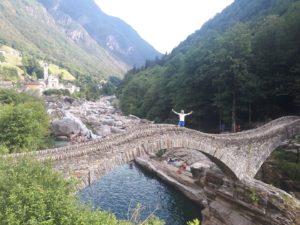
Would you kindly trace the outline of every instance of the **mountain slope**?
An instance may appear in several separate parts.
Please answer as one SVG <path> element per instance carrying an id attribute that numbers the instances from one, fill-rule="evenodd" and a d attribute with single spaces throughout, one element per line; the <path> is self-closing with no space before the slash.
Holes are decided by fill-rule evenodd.
<path id="1" fill-rule="evenodd" d="M 106 77 L 111 74 L 120 75 L 124 73 L 128 68 L 126 64 L 116 59 L 109 53 L 98 45 L 79 24 L 73 23 L 74 27 L 73 32 L 68 34 L 56 22 L 53 18 L 42 5 L 35 1 L 29 0 L 2 0 L 0 3 L 0 41 L 5 44 L 9 45 L 27 54 L 35 56 L 39 58 L 48 60 L 68 68 L 75 72 L 83 74 L 88 74 L 96 75 L 100 77 Z M 83 37 L 84 42 L 78 44 L 72 35 Z"/>
<path id="2" fill-rule="evenodd" d="M 161 54 L 139 36 L 135 30 L 134 30 L 127 24 L 121 20 L 115 17 L 109 16 L 102 12 L 93 0 L 62 0 L 64 1 L 56 0 L 39 0 L 52 14 L 58 20 L 60 16 L 66 15 L 83 26 L 94 40 L 101 46 L 118 58 L 130 65 L 139 67 L 144 65 L 145 61 L 161 56 Z"/>
<path id="3" fill-rule="evenodd" d="M 300 105 L 300 0 L 235 0 L 235 2 L 209 21 L 199 30 L 191 35 L 168 55 L 161 59 L 148 63 L 145 69 L 132 70 L 126 75 L 119 94 L 122 111 L 161 122 L 175 122 L 171 109 L 179 110 L 181 109 L 196 111 L 188 120 L 193 127 L 215 132 L 222 125 L 226 124 L 227 130 L 235 131 L 238 124 L 246 127 L 252 126 L 252 121 L 264 120 L 284 115 L 298 113 Z"/>
<path id="4" fill-rule="evenodd" d="M 254 23 L 261 18 L 263 18 L 271 14 L 282 15 L 286 11 L 290 4 L 298 0 L 288 0 L 284 1 L 280 0 L 261 0 L 247 1 L 235 0 L 235 2 L 224 9 L 221 13 L 217 14 L 214 18 L 205 23 L 199 30 L 192 34 L 183 42 L 179 46 L 174 49 L 174 53 L 177 53 L 181 51 L 185 51 L 193 48 L 197 45 L 201 44 L 201 42 L 218 34 L 223 32 L 235 24 L 239 22 L 243 23 L 248 22 Z"/>

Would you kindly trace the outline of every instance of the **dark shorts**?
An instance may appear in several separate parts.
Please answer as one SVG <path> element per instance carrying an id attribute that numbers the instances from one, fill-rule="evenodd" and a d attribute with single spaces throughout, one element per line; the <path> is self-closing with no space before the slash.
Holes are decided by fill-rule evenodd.
<path id="1" fill-rule="evenodd" d="M 179 121 L 178 126 L 184 127 L 185 125 L 185 121 Z"/>

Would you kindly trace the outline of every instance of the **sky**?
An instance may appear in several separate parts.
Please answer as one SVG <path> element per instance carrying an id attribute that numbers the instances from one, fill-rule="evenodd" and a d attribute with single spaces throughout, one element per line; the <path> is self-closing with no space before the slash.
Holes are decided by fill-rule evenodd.
<path id="1" fill-rule="evenodd" d="M 227 6 L 231 4 L 234 0 L 95 0 L 103 12 L 109 15 L 117 17 L 121 19 L 127 23 L 138 32 L 141 37 L 149 43 L 156 49 L 162 53 L 168 53 L 182 41 L 184 41 L 187 37 L 189 35 L 200 29 L 203 24 L 215 15 L 223 10 Z"/>

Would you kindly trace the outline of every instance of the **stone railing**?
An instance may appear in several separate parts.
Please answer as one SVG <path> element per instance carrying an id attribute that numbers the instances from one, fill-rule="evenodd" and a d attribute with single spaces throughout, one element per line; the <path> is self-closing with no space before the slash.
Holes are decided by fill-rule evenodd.
<path id="1" fill-rule="evenodd" d="M 209 134 L 185 128 L 164 124 L 155 124 L 135 127 L 125 133 L 117 134 L 109 136 L 103 139 L 96 139 L 89 142 L 52 149 L 48 149 L 31 153 L 21 153 L 2 156 L 8 158 L 16 158 L 28 155 L 33 156 L 42 161 L 50 159 L 55 161 L 55 167 L 59 170 L 69 174 L 75 171 L 82 170 L 86 170 L 90 174 L 98 174 L 94 176 L 96 177 L 115 166 L 125 163 L 143 154 L 155 153 L 161 149 L 182 147 L 199 150 L 207 155 L 232 176 L 241 179 L 248 177 L 254 177 L 262 164 L 275 148 L 280 145 L 283 141 L 297 134 L 300 134 L 300 117 L 294 117 L 283 117 L 270 122 L 259 128 L 243 132 L 227 134 Z"/>

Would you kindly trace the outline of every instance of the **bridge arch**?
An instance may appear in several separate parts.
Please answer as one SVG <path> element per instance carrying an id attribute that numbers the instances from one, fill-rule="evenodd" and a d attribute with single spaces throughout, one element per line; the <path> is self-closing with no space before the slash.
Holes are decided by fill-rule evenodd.
<path id="1" fill-rule="evenodd" d="M 133 148 L 126 156 L 122 156 L 123 161 L 121 164 L 131 161 L 138 157 L 151 154 L 155 154 L 162 150 L 167 149 L 171 150 L 179 148 L 184 148 L 190 150 L 195 150 L 200 152 L 207 156 L 210 160 L 216 164 L 226 175 L 234 179 L 238 179 L 234 172 L 231 168 L 226 165 L 222 160 L 216 157 L 212 153 L 212 149 L 210 145 L 203 141 L 199 142 L 194 140 L 193 138 L 189 138 L 185 135 L 181 134 L 177 135 L 171 134 L 173 135 L 165 135 L 153 141 L 149 142 L 144 142 L 140 143 Z"/>
<path id="2" fill-rule="evenodd" d="M 115 135 L 85 143 L 61 148 L 45 150 L 34 153 L 14 154 L 4 157 L 18 157 L 29 154 L 34 155 L 40 160 L 45 160 L 50 159 L 54 160 L 54 166 L 57 170 L 61 171 L 67 176 L 73 173 L 79 173 L 79 177 L 87 175 L 89 183 L 97 179 L 107 171 L 117 166 L 128 162 L 139 156 L 146 154 L 157 152 L 162 149 L 181 148 L 195 149 L 202 152 L 211 158 L 227 174 L 240 179 L 249 178 L 253 178 L 265 160 L 267 159 L 274 149 L 281 145 L 284 140 L 288 139 L 297 134 L 300 134 L 300 117 L 291 117 L 282 117 L 256 129 L 237 133 L 225 134 L 208 134 L 193 130 L 172 125 L 160 124 L 156 124 L 135 128 L 125 133 Z"/>

